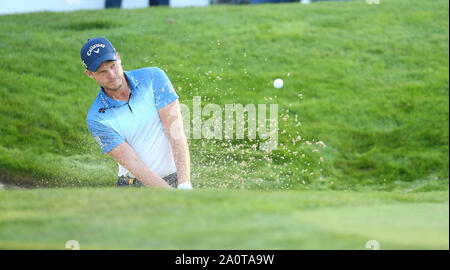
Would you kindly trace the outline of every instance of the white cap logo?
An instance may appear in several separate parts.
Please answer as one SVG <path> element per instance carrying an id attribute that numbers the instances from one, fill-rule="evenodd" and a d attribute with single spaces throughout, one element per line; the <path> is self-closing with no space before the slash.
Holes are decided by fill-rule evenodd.
<path id="1" fill-rule="evenodd" d="M 93 52 L 97 53 L 98 55 L 100 48 L 105 48 L 105 44 L 95 44 L 91 46 L 87 52 L 87 56 L 90 56 L 92 53 Z M 97 49 L 97 50 L 94 49 L 98 48 Z"/>

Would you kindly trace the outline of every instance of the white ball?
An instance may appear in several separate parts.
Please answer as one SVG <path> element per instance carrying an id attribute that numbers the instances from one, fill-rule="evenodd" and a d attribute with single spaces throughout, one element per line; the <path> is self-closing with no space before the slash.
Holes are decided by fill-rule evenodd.
<path id="1" fill-rule="evenodd" d="M 283 80 L 278 78 L 279 79 L 274 80 L 274 84 L 273 82 L 275 88 L 282 88 L 283 86 Z"/>

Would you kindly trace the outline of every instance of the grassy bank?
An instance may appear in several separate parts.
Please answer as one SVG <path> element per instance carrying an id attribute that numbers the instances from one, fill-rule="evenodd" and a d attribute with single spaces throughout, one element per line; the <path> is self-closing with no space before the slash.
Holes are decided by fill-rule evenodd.
<path id="1" fill-rule="evenodd" d="M 366 249 L 365 244 L 370 240 L 378 241 L 381 249 L 449 249 L 449 214 L 448 191 L 403 194 L 391 192 L 301 191 L 277 191 L 273 192 L 238 190 L 198 190 L 190 192 L 140 189 L 90 188 L 64 188 L 0 192 L 0 249 L 65 249 L 66 241 L 77 240 L 81 249 L 275 249 Z"/>
<path id="2" fill-rule="evenodd" d="M 249 140 L 218 141 L 190 139 L 194 185 L 205 188 L 402 190 L 406 189 L 420 191 L 448 189 L 449 155 L 448 127 L 449 117 L 448 66 L 448 1 L 417 1 L 394 0 L 368 6 L 364 1 L 314 3 L 310 5 L 289 4 L 238 6 L 217 6 L 184 9 L 154 8 L 138 10 L 104 10 L 63 13 L 41 13 L 0 16 L 0 94 L 2 98 L 0 109 L 0 168 L 2 181 L 19 181 L 48 186 L 107 186 L 115 183 L 116 164 L 102 154 L 94 139 L 90 137 L 85 122 L 86 113 L 98 91 L 96 84 L 85 75 L 79 57 L 80 46 L 89 38 L 101 35 L 110 39 L 122 56 L 124 68 L 129 70 L 146 66 L 158 66 L 166 70 L 181 98 L 181 102 L 192 107 L 192 96 L 201 96 L 203 105 L 214 103 L 222 107 L 226 104 L 279 104 L 279 148 L 269 154 L 253 148 L 258 144 Z M 271 84 L 277 77 L 284 79 L 285 88 L 275 90 Z M 315 144 L 321 140 L 326 146 Z"/>

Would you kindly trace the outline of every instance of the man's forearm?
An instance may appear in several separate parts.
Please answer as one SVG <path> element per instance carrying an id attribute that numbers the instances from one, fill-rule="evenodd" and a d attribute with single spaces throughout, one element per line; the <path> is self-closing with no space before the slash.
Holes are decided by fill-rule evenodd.
<path id="1" fill-rule="evenodd" d="M 151 187 L 159 187 L 170 188 L 170 184 L 169 186 L 166 181 L 165 181 L 158 175 L 151 170 L 141 161 L 138 161 L 134 163 L 133 162 L 129 162 L 126 167 L 130 172 L 131 173 L 144 184 Z"/>
<path id="2" fill-rule="evenodd" d="M 177 169 L 178 180 L 178 184 L 186 182 L 190 182 L 190 156 L 188 144 L 185 136 L 181 136 L 183 137 L 176 140 L 171 140 L 171 144 L 173 152 L 175 164 Z"/>
<path id="3" fill-rule="evenodd" d="M 174 159 L 177 171 L 178 179 L 178 185 L 186 182 L 190 182 L 190 157 L 188 145 L 185 133 L 184 132 L 183 121 L 179 104 L 178 99 L 167 106 L 159 110 L 160 118 L 171 145 Z"/>
<path id="4" fill-rule="evenodd" d="M 123 166 L 132 174 L 144 184 L 151 187 L 157 187 L 172 188 L 164 180 L 150 169 L 145 164 L 139 157 L 131 147 L 125 141 L 108 153 L 112 157 L 120 164 Z"/>

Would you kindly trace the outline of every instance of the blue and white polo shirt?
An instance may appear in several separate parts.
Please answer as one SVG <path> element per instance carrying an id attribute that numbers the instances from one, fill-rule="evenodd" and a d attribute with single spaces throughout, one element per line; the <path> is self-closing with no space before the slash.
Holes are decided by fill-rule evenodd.
<path id="1" fill-rule="evenodd" d="M 105 154 L 109 152 L 123 142 L 126 141 L 149 168 L 161 177 L 164 177 L 172 173 L 176 172 L 176 168 L 170 143 L 164 129 L 159 117 L 158 110 L 166 106 L 175 101 L 178 97 L 170 81 L 166 75 L 161 69 L 154 67 L 150 67 L 129 71 L 123 71 L 130 87 L 130 97 L 129 102 L 115 100 L 107 96 L 101 88 L 100 91 L 89 111 L 87 115 L 87 123 L 90 133 L 98 143 Z M 127 174 L 131 175 L 126 168 L 119 164 L 119 170 L 118 175 L 121 176 Z"/>

